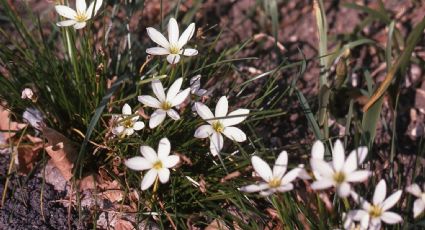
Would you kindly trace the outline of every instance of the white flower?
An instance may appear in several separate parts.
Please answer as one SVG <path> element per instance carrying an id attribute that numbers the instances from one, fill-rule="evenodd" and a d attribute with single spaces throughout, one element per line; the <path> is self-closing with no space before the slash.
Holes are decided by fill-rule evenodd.
<path id="1" fill-rule="evenodd" d="M 250 185 L 240 188 L 240 191 L 252 193 L 253 192 L 260 192 L 260 195 L 267 196 L 272 194 L 276 192 L 284 192 L 289 191 L 293 189 L 293 185 L 291 182 L 295 180 L 302 168 L 296 168 L 292 170 L 285 174 L 287 169 L 288 161 L 287 151 L 282 151 L 277 158 L 272 170 L 267 163 L 257 156 L 252 156 L 251 161 L 254 169 L 257 173 L 265 182 L 261 182 L 260 184 L 256 184 Z"/>
<path id="2" fill-rule="evenodd" d="M 25 88 L 22 92 L 21 94 L 21 98 L 24 99 L 30 99 L 32 100 L 34 95 L 33 91 L 29 88 Z"/>
<path id="3" fill-rule="evenodd" d="M 117 126 L 112 129 L 112 133 L 116 135 L 130 136 L 136 131 L 143 129 L 145 125 L 142 121 L 138 121 L 140 116 L 132 114 L 132 110 L 130 106 L 127 104 L 125 104 L 122 109 L 122 115 L 117 118 Z"/>
<path id="4" fill-rule="evenodd" d="M 386 185 L 385 180 L 382 179 L 377 185 L 373 196 L 373 200 L 372 204 L 364 200 L 364 199 L 354 192 L 351 193 L 351 195 L 356 202 L 360 205 L 361 209 L 353 210 L 348 213 L 348 218 L 360 222 L 361 229 L 377 230 L 381 229 L 381 221 L 388 224 L 396 224 L 402 221 L 402 217 L 396 213 L 389 211 L 388 210 L 394 206 L 399 200 L 403 191 L 399 190 L 394 193 L 386 199 Z"/>
<path id="5" fill-rule="evenodd" d="M 159 143 L 157 153 L 150 146 L 141 146 L 140 150 L 143 157 L 138 156 L 129 159 L 124 162 L 126 166 L 131 169 L 140 171 L 145 170 L 149 171 L 145 174 L 141 183 L 141 189 L 144 190 L 148 189 L 155 181 L 158 176 L 161 183 L 167 183 L 169 179 L 170 173 L 169 169 L 177 165 L 179 161 L 179 157 L 176 155 L 169 155 L 171 148 L 170 141 L 166 138 L 162 138 Z"/>
<path id="6" fill-rule="evenodd" d="M 102 0 L 95 0 L 90 4 L 88 8 L 87 7 L 85 0 L 76 0 L 76 11 L 67 6 L 63 5 L 56 5 L 55 8 L 58 14 L 68 19 L 68 20 L 58 22 L 57 25 L 60 26 L 72 26 L 76 29 L 81 29 L 85 27 L 87 21 L 96 15 L 102 4 Z"/>
<path id="7" fill-rule="evenodd" d="M 23 113 L 23 120 L 27 122 L 32 126 L 37 129 L 41 129 L 44 123 L 43 120 L 43 116 L 41 112 L 38 109 L 34 108 L 26 108 L 24 112 Z"/>
<path id="8" fill-rule="evenodd" d="M 195 95 L 199 97 L 200 97 L 204 96 L 207 92 L 207 90 L 201 88 L 201 84 L 200 79 L 201 79 L 201 75 L 200 74 L 195 76 L 190 79 L 190 84 L 191 94 Z"/>
<path id="9" fill-rule="evenodd" d="M 157 98 L 147 95 L 138 96 L 138 100 L 142 103 L 147 106 L 152 107 L 157 109 L 151 116 L 149 122 L 149 127 L 154 128 L 163 122 L 167 114 L 174 120 L 180 120 L 180 115 L 172 108 L 183 103 L 188 96 L 190 92 L 190 88 L 188 88 L 180 92 L 179 92 L 184 78 L 179 78 L 170 86 L 166 95 L 162 84 L 159 80 L 152 80 L 152 88 L 154 93 Z"/>
<path id="10" fill-rule="evenodd" d="M 219 154 L 223 147 L 223 138 L 222 134 L 231 139 L 237 142 L 242 142 L 246 140 L 246 136 L 244 132 L 238 128 L 232 126 L 240 123 L 246 119 L 249 113 L 249 109 L 238 109 L 228 114 L 228 101 L 226 97 L 222 96 L 219 100 L 216 106 L 215 113 L 215 117 L 207 106 L 199 102 L 195 102 L 195 107 L 198 114 L 204 120 L 210 124 L 206 125 L 203 125 L 197 128 L 194 135 L 197 138 L 210 138 L 210 152 L 215 156 Z"/>
<path id="11" fill-rule="evenodd" d="M 423 186 L 423 192 L 421 189 L 418 184 L 413 184 L 406 188 L 407 192 L 408 192 L 417 197 L 419 199 L 416 199 L 414 203 L 413 210 L 414 218 L 418 217 L 425 209 L 425 183 Z"/>
<path id="12" fill-rule="evenodd" d="M 177 23 L 174 18 L 170 18 L 168 25 L 168 40 L 158 31 L 152 27 L 148 27 L 147 30 L 148 36 L 156 43 L 161 47 L 157 47 L 149 48 L 145 51 L 149 54 L 154 55 L 167 55 L 167 60 L 170 64 L 174 64 L 178 63 L 180 59 L 180 55 L 189 56 L 193 56 L 198 54 L 198 51 L 196 49 L 188 48 L 183 49 L 183 46 L 187 44 L 187 43 L 193 35 L 195 31 L 195 23 L 191 23 L 179 38 L 179 28 Z"/>
<path id="13" fill-rule="evenodd" d="M 319 157 L 322 155 L 314 151 L 324 151 L 324 148 L 317 146 L 313 148 L 313 158 L 310 159 L 312 169 L 316 176 L 316 181 L 312 183 L 311 187 L 316 190 L 325 189 L 331 187 L 336 187 L 338 196 L 342 197 L 346 197 L 350 194 L 351 188 L 350 182 L 360 182 L 364 181 L 372 174 L 366 170 L 357 170 L 360 160 L 357 152 L 365 152 L 365 148 L 361 148 L 351 152 L 347 159 L 345 159 L 345 155 L 344 148 L 341 142 L 337 140 L 332 151 L 333 162 L 330 164 Z"/>

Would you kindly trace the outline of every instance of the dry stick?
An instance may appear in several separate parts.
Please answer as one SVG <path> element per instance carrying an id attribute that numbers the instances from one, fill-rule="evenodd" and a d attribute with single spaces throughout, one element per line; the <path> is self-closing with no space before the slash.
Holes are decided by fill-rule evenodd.
<path id="1" fill-rule="evenodd" d="M 164 205 L 159 199 L 158 202 L 159 203 L 161 208 L 164 212 L 167 218 L 170 222 L 173 228 L 173 229 L 177 230 L 177 228 L 171 217 L 165 209 Z"/>

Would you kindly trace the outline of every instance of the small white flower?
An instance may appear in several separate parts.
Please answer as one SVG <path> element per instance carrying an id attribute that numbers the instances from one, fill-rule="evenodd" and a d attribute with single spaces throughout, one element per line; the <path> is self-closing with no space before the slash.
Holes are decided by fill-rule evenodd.
<path id="1" fill-rule="evenodd" d="M 195 107 L 198 115 L 208 123 L 208 125 L 203 125 L 197 128 L 194 135 L 197 138 L 210 138 L 210 152 L 215 156 L 219 154 L 223 147 L 223 134 L 230 139 L 238 142 L 242 142 L 246 140 L 246 136 L 244 132 L 237 127 L 231 127 L 242 122 L 246 119 L 249 113 L 249 109 L 238 109 L 228 114 L 228 101 L 226 97 L 222 96 L 219 100 L 216 106 L 215 112 L 215 116 L 207 106 L 199 102 L 195 102 Z"/>
<path id="2" fill-rule="evenodd" d="M 102 4 L 102 0 L 95 0 L 90 4 L 88 8 L 87 7 L 85 0 L 76 0 L 76 11 L 67 6 L 63 5 L 56 5 L 55 8 L 58 14 L 68 19 L 68 20 L 58 22 L 56 26 L 72 26 L 76 29 L 81 29 L 85 27 L 87 21 L 96 15 Z M 96 1 L 96 5 L 94 5 L 95 3 Z"/>
<path id="3" fill-rule="evenodd" d="M 351 152 L 347 159 L 345 159 L 345 155 L 344 148 L 341 142 L 337 140 L 332 151 L 332 155 L 333 159 L 332 164 L 324 161 L 320 152 L 325 150 L 318 144 L 317 146 L 313 146 L 313 156 L 310 161 L 313 172 L 316 178 L 316 181 L 312 183 L 311 187 L 316 190 L 327 189 L 325 188 L 336 187 L 338 196 L 342 197 L 346 197 L 350 194 L 351 188 L 350 182 L 361 182 L 366 180 L 371 175 L 370 171 L 364 170 L 357 170 L 359 163 L 363 159 L 359 159 L 358 151 L 365 155 L 364 152 L 368 150 L 363 147 Z"/>
<path id="4" fill-rule="evenodd" d="M 399 200 L 402 194 L 402 190 L 398 190 L 386 199 L 386 185 L 385 180 L 381 179 L 377 185 L 374 192 L 372 204 L 371 204 L 354 192 L 351 193 L 352 198 L 360 205 L 361 209 L 353 210 L 348 213 L 348 218 L 360 222 L 361 229 L 377 230 L 381 229 L 381 222 L 389 224 L 396 224 L 403 221 L 402 217 L 399 214 L 389 211 Z"/>
<path id="5" fill-rule="evenodd" d="M 162 138 L 159 143 L 157 152 L 149 146 L 141 146 L 140 150 L 143 157 L 138 156 L 129 159 L 125 161 L 125 165 L 130 169 L 140 171 L 145 170 L 149 171 L 145 174 L 141 183 L 141 189 L 144 190 L 148 189 L 155 181 L 158 176 L 161 183 L 167 183 L 170 176 L 170 172 L 169 168 L 171 168 L 177 165 L 180 159 L 177 155 L 170 155 L 171 145 L 167 138 Z"/>
<path id="6" fill-rule="evenodd" d="M 200 97 L 204 96 L 207 92 L 207 90 L 201 88 L 201 84 L 200 79 L 201 81 L 201 76 L 200 74 L 195 76 L 190 79 L 190 84 L 191 94 L 195 95 L 199 97 Z"/>
<path id="7" fill-rule="evenodd" d="M 154 128 L 163 122 L 167 114 L 169 116 L 174 120 L 180 120 L 180 115 L 172 108 L 179 105 L 188 97 L 190 91 L 190 87 L 180 92 L 180 89 L 184 78 L 179 78 L 170 86 L 166 95 L 162 84 L 159 80 L 152 80 L 152 88 L 154 93 L 157 98 L 147 95 L 138 96 L 138 100 L 142 103 L 147 106 L 152 107 L 157 109 L 151 116 L 149 122 L 149 127 Z"/>
<path id="8" fill-rule="evenodd" d="M 292 170 L 285 174 L 287 169 L 288 161 L 287 151 L 282 151 L 277 158 L 272 170 L 267 163 L 257 156 L 252 156 L 251 160 L 253 167 L 256 172 L 265 182 L 261 182 L 260 184 L 255 184 L 242 187 L 239 191 L 251 193 L 256 192 L 260 192 L 260 195 L 267 196 L 272 194 L 276 192 L 285 192 L 289 191 L 293 189 L 293 185 L 291 182 L 296 179 L 300 172 L 302 168 L 296 168 Z"/>
<path id="9" fill-rule="evenodd" d="M 413 184 L 406 188 L 407 192 L 408 192 L 417 197 L 419 199 L 416 199 L 414 203 L 413 210 L 414 218 L 418 217 L 425 209 L 425 184 L 423 184 L 423 192 L 421 189 L 419 185 L 417 184 Z"/>
<path id="10" fill-rule="evenodd" d="M 22 91 L 21 96 L 21 98 L 24 99 L 28 99 L 33 100 L 34 93 L 33 92 L 30 88 L 26 88 Z"/>
<path id="11" fill-rule="evenodd" d="M 198 54 L 198 51 L 196 49 L 188 48 L 183 48 L 191 38 L 195 31 L 195 23 L 191 23 L 179 38 L 179 28 L 177 23 L 174 18 L 170 18 L 168 25 L 168 40 L 158 31 L 152 27 L 148 27 L 147 30 L 148 36 L 156 43 L 161 47 L 157 47 L 149 48 L 145 51 L 149 54 L 154 55 L 167 55 L 167 60 L 170 64 L 174 64 L 178 63 L 180 59 L 180 55 L 189 56 L 193 56 Z"/>
<path id="12" fill-rule="evenodd" d="M 125 104 L 122 109 L 122 115 L 117 118 L 117 126 L 112 129 L 112 133 L 116 135 L 129 136 L 130 136 L 136 131 L 143 129 L 145 125 L 142 121 L 138 121 L 140 116 L 132 114 L 132 110 L 130 106 L 127 104 Z"/>

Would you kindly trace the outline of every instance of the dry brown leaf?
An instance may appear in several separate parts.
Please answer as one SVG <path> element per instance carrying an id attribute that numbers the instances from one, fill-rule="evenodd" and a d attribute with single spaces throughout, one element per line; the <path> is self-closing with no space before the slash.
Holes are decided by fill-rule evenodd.
<path id="1" fill-rule="evenodd" d="M 115 230 L 135 230 L 135 228 L 131 222 L 126 220 L 120 219 L 119 218 L 116 222 L 115 226 Z"/>
<path id="2" fill-rule="evenodd" d="M 221 220 L 216 219 L 212 221 L 205 229 L 206 230 L 229 230 L 229 229 L 222 220 Z"/>
<path id="3" fill-rule="evenodd" d="M 30 135 L 26 135 L 25 138 L 32 142 L 32 145 L 19 146 L 17 150 L 18 152 L 18 166 L 19 164 L 18 171 L 21 173 L 25 174 L 29 173 L 32 169 L 34 165 L 34 162 L 36 162 L 39 152 L 43 147 L 43 140 L 37 137 L 36 137 Z"/>
<path id="4" fill-rule="evenodd" d="M 48 141 L 45 149 L 51 158 L 51 159 L 54 164 L 59 170 L 64 178 L 69 181 L 73 177 L 72 170 L 77 156 L 76 151 L 71 141 L 63 135 L 55 130 L 47 127 L 42 127 L 42 131 L 43 135 Z"/>
<path id="5" fill-rule="evenodd" d="M 6 109 L 3 105 L 0 104 L 0 130 L 2 130 L 3 132 L 0 131 L 0 135 L 2 135 L 4 140 L 6 141 L 15 135 L 15 131 L 17 131 L 25 127 L 27 125 L 25 124 L 24 124 L 16 122 L 12 122 L 10 119 L 10 111 Z M 9 130 L 13 132 L 8 132 Z"/>

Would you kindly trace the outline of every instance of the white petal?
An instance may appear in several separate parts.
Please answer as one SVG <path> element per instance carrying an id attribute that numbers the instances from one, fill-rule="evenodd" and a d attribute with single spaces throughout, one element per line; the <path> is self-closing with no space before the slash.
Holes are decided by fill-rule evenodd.
<path id="1" fill-rule="evenodd" d="M 242 142 L 246 140 L 246 136 L 244 132 L 238 128 L 234 127 L 225 127 L 223 131 L 223 134 L 230 139 L 235 141 L 238 142 Z"/>
<path id="2" fill-rule="evenodd" d="M 71 19 L 75 19 L 76 15 L 77 15 L 76 11 L 72 9 L 67 6 L 61 5 L 56 5 L 55 8 L 58 14 L 66 18 Z"/>
<path id="3" fill-rule="evenodd" d="M 132 128 L 126 128 L 125 131 L 125 135 L 130 136 L 134 134 L 134 129 Z"/>
<path id="4" fill-rule="evenodd" d="M 146 190 L 155 182 L 157 175 L 157 171 L 154 169 L 150 169 L 144 176 L 141 185 L 141 190 Z"/>
<path id="5" fill-rule="evenodd" d="M 362 182 L 368 179 L 368 178 L 371 174 L 372 173 L 366 170 L 359 170 L 357 171 L 356 171 L 349 173 L 346 174 L 346 181 L 351 182 Z"/>
<path id="6" fill-rule="evenodd" d="M 167 61 L 171 64 L 175 64 L 179 62 L 180 60 L 180 55 L 178 54 L 169 54 L 167 57 Z"/>
<path id="7" fill-rule="evenodd" d="M 156 127 L 163 122 L 165 118 L 167 113 L 163 110 L 161 109 L 157 109 L 151 116 L 149 122 L 149 126 L 151 129 Z"/>
<path id="8" fill-rule="evenodd" d="M 203 125 L 199 127 L 198 127 L 195 132 L 194 137 L 199 138 L 206 138 L 210 136 L 214 131 L 211 125 Z"/>
<path id="9" fill-rule="evenodd" d="M 162 161 L 163 165 L 163 167 L 167 168 L 171 168 L 175 166 L 179 163 L 180 159 L 179 156 L 175 155 L 170 155 L 168 156 Z"/>
<path id="10" fill-rule="evenodd" d="M 166 168 L 161 168 L 158 172 L 160 182 L 163 183 L 167 183 L 169 179 L 170 175 L 170 170 Z"/>
<path id="11" fill-rule="evenodd" d="M 362 219 L 364 215 L 368 215 L 368 213 L 364 210 L 353 210 L 349 212 L 347 218 L 350 218 L 356 221 L 361 221 L 361 219 Z"/>
<path id="12" fill-rule="evenodd" d="M 86 11 L 87 7 L 85 0 L 76 0 L 76 8 L 77 12 L 82 13 Z"/>
<path id="13" fill-rule="evenodd" d="M 89 18 L 89 19 L 96 15 L 102 5 L 103 1 L 104 0 L 94 0 L 90 3 L 89 7 L 88 7 L 86 12 Z M 94 3 L 96 3 L 96 5 L 94 11 L 93 10 Z"/>
<path id="14" fill-rule="evenodd" d="M 180 115 L 173 109 L 171 109 L 167 110 L 168 117 L 169 116 L 174 120 L 178 120 L 180 119 Z"/>
<path id="15" fill-rule="evenodd" d="M 138 121 L 134 123 L 133 129 L 137 131 L 143 129 L 145 126 L 144 122 L 140 121 Z"/>
<path id="16" fill-rule="evenodd" d="M 286 192 L 292 190 L 293 190 L 294 187 L 292 183 L 288 183 L 290 184 L 286 184 L 282 185 L 276 189 L 280 192 Z"/>
<path id="17" fill-rule="evenodd" d="M 240 191 L 249 193 L 258 192 L 263 190 L 269 188 L 269 185 L 266 183 L 262 183 L 260 184 L 255 184 L 242 187 L 239 189 Z"/>
<path id="18" fill-rule="evenodd" d="M 177 79 L 176 79 L 170 87 L 169 87 L 166 98 L 169 101 L 171 101 L 177 94 L 180 91 L 183 80 L 183 78 L 179 78 Z"/>
<path id="19" fill-rule="evenodd" d="M 401 197 L 403 191 L 399 190 L 397 191 L 391 195 L 386 199 L 383 202 L 381 207 L 383 211 L 389 210 L 391 208 L 398 202 Z"/>
<path id="20" fill-rule="evenodd" d="M 337 189 L 338 196 L 342 198 L 348 197 L 351 191 L 351 187 L 349 183 L 345 182 L 344 182 L 338 186 Z"/>
<path id="21" fill-rule="evenodd" d="M 363 210 L 369 210 L 371 205 L 370 204 L 370 203 L 366 201 L 363 197 L 359 196 L 356 192 L 352 191 L 350 192 L 351 196 L 355 202 L 361 206 Z"/>
<path id="22" fill-rule="evenodd" d="M 73 27 L 78 30 L 79 29 L 81 29 L 85 27 L 86 26 L 86 22 L 77 22 Z"/>
<path id="23" fill-rule="evenodd" d="M 251 158 L 251 162 L 253 166 L 253 167 L 256 172 L 264 181 L 268 182 L 273 176 L 272 171 L 269 165 L 263 160 L 259 157 L 258 156 L 254 156 Z"/>
<path id="24" fill-rule="evenodd" d="M 61 21 L 56 23 L 58 27 L 59 26 L 71 26 L 77 23 L 75 20 L 64 20 L 66 21 Z"/>
<path id="25" fill-rule="evenodd" d="M 195 30 L 195 23 L 191 23 L 182 34 L 179 39 L 178 41 L 178 45 L 181 49 L 184 45 L 188 44 L 187 43 L 191 38 L 194 34 Z"/>
<path id="26" fill-rule="evenodd" d="M 113 134 L 117 135 L 121 134 L 124 130 L 124 126 L 118 126 L 114 128 L 113 127 L 112 133 L 113 131 Z"/>
<path id="27" fill-rule="evenodd" d="M 209 123 L 211 123 L 211 121 L 210 119 L 214 118 L 214 116 L 210 109 L 205 105 L 199 102 L 196 102 L 195 105 L 196 110 L 198 114 L 201 118 L 205 120 Z"/>
<path id="28" fill-rule="evenodd" d="M 288 184 L 297 178 L 302 170 L 302 168 L 295 168 L 291 170 L 282 178 L 282 184 Z"/>
<path id="29" fill-rule="evenodd" d="M 164 102 L 166 99 L 165 93 L 164 90 L 162 83 L 158 80 L 153 80 L 152 83 L 152 88 L 155 95 L 159 100 L 160 102 Z"/>
<path id="30" fill-rule="evenodd" d="M 125 165 L 129 168 L 133 170 L 146 170 L 152 168 L 152 163 L 145 159 L 145 158 L 138 156 L 136 157 L 135 157 L 125 160 Z"/>
<path id="31" fill-rule="evenodd" d="M 142 103 L 147 106 L 155 108 L 159 108 L 161 107 L 161 103 L 155 98 L 149 95 L 141 95 L 143 96 L 138 96 L 138 101 Z"/>
<path id="32" fill-rule="evenodd" d="M 169 50 L 162 47 L 152 47 L 154 48 L 150 48 L 146 49 L 146 53 L 153 55 L 166 55 L 170 54 L 170 51 Z"/>
<path id="33" fill-rule="evenodd" d="M 370 223 L 370 225 L 369 230 L 381 230 L 381 218 L 377 217 L 379 218 L 371 218 Z"/>
<path id="34" fill-rule="evenodd" d="M 325 177 L 332 178 L 334 173 L 334 172 L 330 165 L 326 162 L 322 160 L 313 158 L 311 160 L 310 158 L 310 163 L 313 170 L 314 171 L 316 171 L 321 175 Z"/>
<path id="35" fill-rule="evenodd" d="M 418 217 L 425 209 L 425 202 L 421 199 L 416 199 L 414 203 L 413 208 L 414 218 Z"/>
<path id="36" fill-rule="evenodd" d="M 186 48 L 182 50 L 178 53 L 185 56 L 194 56 L 198 54 L 198 51 L 196 49 L 190 48 Z"/>
<path id="37" fill-rule="evenodd" d="M 403 221 L 402 217 L 396 213 L 392 212 L 384 212 L 381 216 L 382 221 L 388 224 L 394 224 L 399 223 Z"/>
<path id="38" fill-rule="evenodd" d="M 225 127 L 232 126 L 238 124 L 242 122 L 248 117 L 249 111 L 248 109 L 238 109 L 234 111 L 229 113 L 226 118 L 222 119 L 221 120 L 223 124 Z"/>
<path id="39" fill-rule="evenodd" d="M 148 35 L 151 39 L 153 41 L 157 44 L 161 46 L 166 49 L 170 48 L 169 47 L 169 43 L 167 39 L 158 31 L 155 29 L 151 27 L 148 27 L 147 30 Z"/>
<path id="40" fill-rule="evenodd" d="M 334 145 L 334 148 L 332 152 L 333 155 L 331 156 L 333 157 L 332 164 L 335 171 L 341 171 L 342 168 L 343 170 L 345 159 L 345 154 L 343 145 L 341 141 L 337 139 Z"/>
<path id="41" fill-rule="evenodd" d="M 187 97 L 189 96 L 190 92 L 190 88 L 188 88 L 184 90 L 179 93 L 172 99 L 171 100 L 172 107 L 173 106 L 179 105 L 184 102 Z"/>
<path id="42" fill-rule="evenodd" d="M 324 154 L 325 150 L 324 145 L 320 140 L 317 140 L 313 145 L 311 152 L 312 156 L 312 158 L 320 159 L 323 160 L 324 158 Z"/>
<path id="43" fill-rule="evenodd" d="M 216 132 L 212 132 L 214 133 L 210 136 L 210 152 L 211 152 L 213 156 L 217 156 L 219 154 L 223 147 L 223 139 L 222 135 Z"/>
<path id="44" fill-rule="evenodd" d="M 175 19 L 174 18 L 170 18 L 168 25 L 168 35 L 170 44 L 174 45 L 175 44 L 176 46 L 179 38 L 179 28 L 177 23 Z"/>
<path id="45" fill-rule="evenodd" d="M 157 155 L 154 149 L 149 146 L 144 145 L 140 147 L 140 151 L 142 155 L 143 155 L 146 160 L 152 163 L 155 163 L 158 159 Z"/>
<path id="46" fill-rule="evenodd" d="M 361 230 L 362 229 L 368 229 L 369 226 L 370 216 L 369 214 L 364 214 L 366 215 L 363 215 L 360 221 Z"/>
<path id="47" fill-rule="evenodd" d="M 268 196 L 274 193 L 275 193 L 276 190 L 274 189 L 269 189 L 267 190 L 261 191 L 260 194 L 262 196 Z"/>
<path id="48" fill-rule="evenodd" d="M 421 189 L 419 185 L 415 183 L 416 184 L 413 184 L 407 187 L 406 190 L 408 192 L 415 196 L 420 198 L 422 194 L 422 193 Z"/>
<path id="49" fill-rule="evenodd" d="M 364 146 L 360 146 L 362 147 L 359 147 L 351 152 L 350 154 L 354 152 L 356 153 L 357 157 L 357 165 L 361 165 L 363 163 L 367 156 L 368 152 L 368 148 Z"/>
<path id="50" fill-rule="evenodd" d="M 273 176 L 278 178 L 282 178 L 286 171 L 287 170 L 288 160 L 287 152 L 286 151 L 282 151 L 277 158 L 274 166 L 273 167 Z"/>
<path id="51" fill-rule="evenodd" d="M 376 205 L 381 204 L 384 200 L 386 196 L 386 184 L 384 179 L 381 179 L 377 185 L 374 192 L 373 199 L 373 204 Z"/>
<path id="52" fill-rule="evenodd" d="M 322 179 L 317 181 L 315 181 L 311 184 L 311 188 L 315 190 L 320 190 L 329 188 L 334 186 L 334 182 L 332 180 L 325 178 Z"/>
<path id="53" fill-rule="evenodd" d="M 158 159 L 162 160 L 162 161 L 167 158 L 171 150 L 171 146 L 170 141 L 166 138 L 162 138 L 159 143 L 158 145 L 158 149 L 157 153 L 158 155 Z"/>
<path id="54" fill-rule="evenodd" d="M 132 114 L 132 110 L 130 106 L 126 103 L 126 105 L 125 103 L 122 109 L 122 114 L 126 115 L 130 115 Z"/>
<path id="55" fill-rule="evenodd" d="M 226 117 L 226 116 L 228 112 L 228 101 L 226 97 L 224 96 L 222 96 L 217 103 L 215 110 L 215 117 Z"/>

